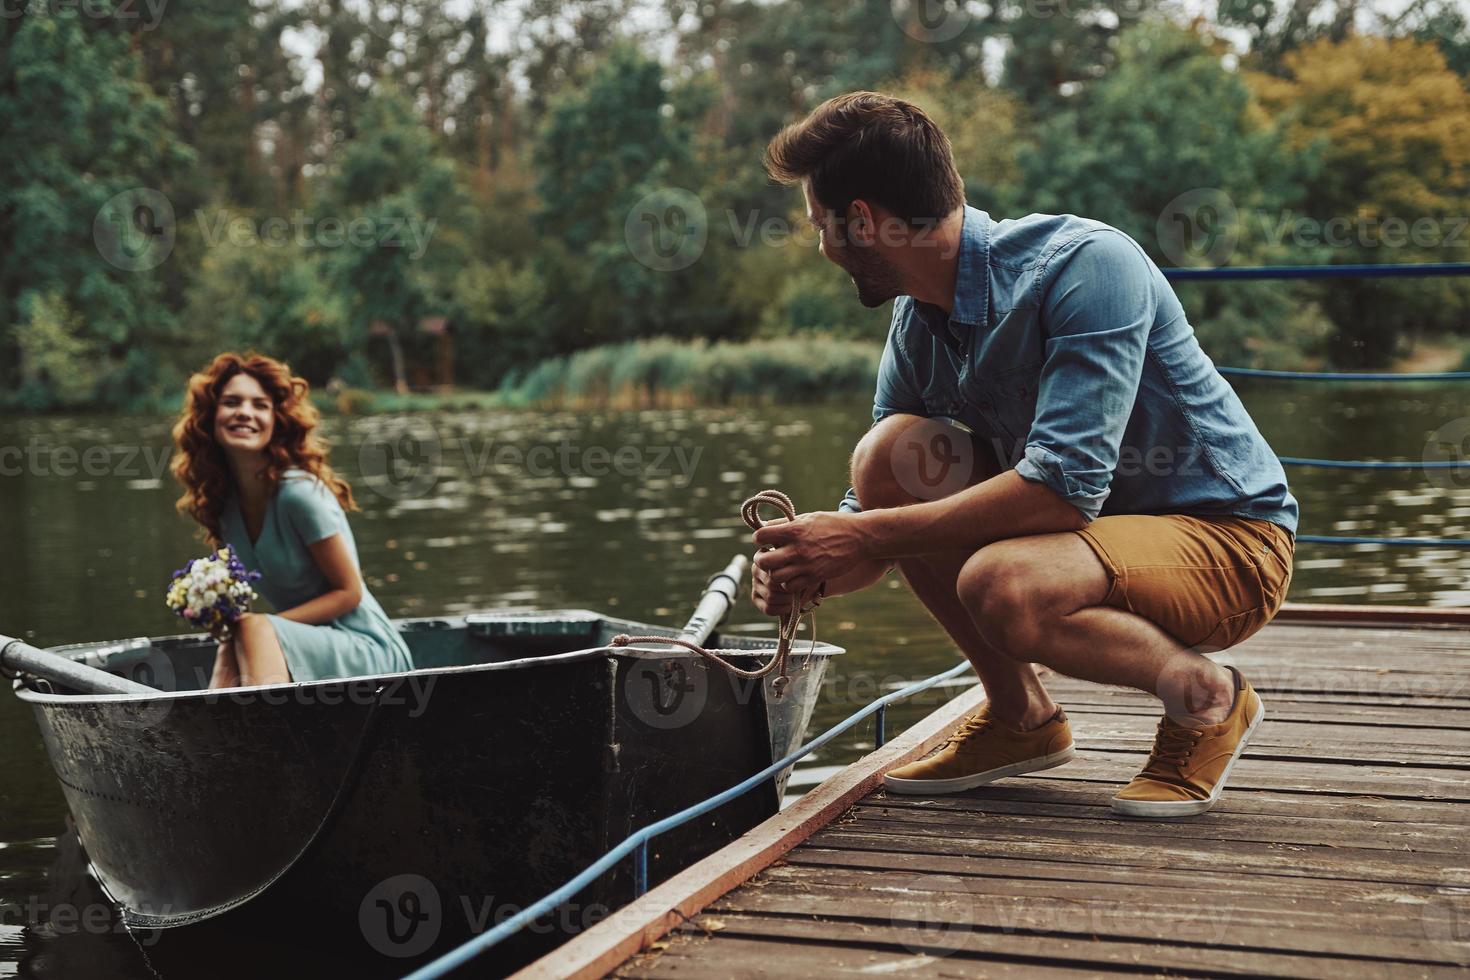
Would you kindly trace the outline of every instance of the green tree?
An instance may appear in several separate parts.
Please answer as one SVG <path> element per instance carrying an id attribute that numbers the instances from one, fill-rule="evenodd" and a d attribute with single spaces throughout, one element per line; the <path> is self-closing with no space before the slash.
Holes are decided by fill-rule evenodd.
<path id="1" fill-rule="evenodd" d="M 315 245 L 324 251 L 324 269 L 347 305 L 355 342 L 365 347 L 373 336 L 384 337 L 389 372 L 400 389 L 407 383 L 405 367 L 409 360 L 420 362 L 428 353 L 419 329 L 425 318 L 451 315 L 454 310 L 454 281 L 469 257 L 469 201 L 452 163 L 443 156 L 407 98 L 395 89 L 387 89 L 362 106 L 360 133 L 339 154 L 335 171 L 317 206 L 323 218 L 339 221 L 347 234 L 325 241 L 319 231 Z M 353 228 L 366 229 L 371 241 L 352 233 Z"/>
<path id="2" fill-rule="evenodd" d="M 1415 40 L 1360 37 L 1337 43 L 1323 40 L 1285 55 L 1282 77 L 1257 76 L 1256 87 L 1264 104 L 1277 114 L 1291 146 L 1321 153 L 1322 172 L 1304 189 L 1298 215 L 1320 229 L 1332 263 L 1340 264 L 1464 260 L 1463 216 L 1470 212 L 1470 93 L 1436 46 Z M 1387 364 L 1407 336 L 1463 329 L 1470 306 L 1470 285 L 1454 278 L 1405 281 L 1344 280 L 1323 291 L 1323 304 L 1337 326 L 1332 354 L 1341 364 Z"/>
<path id="3" fill-rule="evenodd" d="M 170 130 L 167 106 L 147 88 L 128 37 L 114 22 L 65 9 L 22 12 L 4 19 L 0 42 L 0 160 L 0 386 L 13 393 L 25 377 L 28 405 L 40 408 L 75 402 L 78 392 L 67 386 L 50 402 L 35 386 L 52 372 L 25 359 L 36 356 L 36 330 L 71 338 L 55 350 L 86 351 L 92 358 L 90 399 L 109 406 L 132 403 L 148 391 L 159 372 L 157 352 L 170 348 L 176 322 L 162 302 L 161 275 L 173 233 L 167 194 L 170 179 L 189 165 L 192 156 Z"/>
<path id="4" fill-rule="evenodd" d="M 238 245 L 225 240 L 207 249 L 190 293 L 184 320 L 189 363 L 203 363 L 222 349 L 254 349 L 286 359 L 295 371 L 317 386 L 329 381 L 351 354 L 353 338 L 345 298 L 330 287 L 325 268 L 325 257 L 320 251 L 261 240 Z"/>
<path id="5" fill-rule="evenodd" d="M 718 254 L 727 246 L 715 200 L 693 189 L 706 187 L 692 151 L 690 121 L 677 115 L 667 97 L 662 66 L 628 44 L 614 49 L 581 87 L 554 102 L 535 153 L 540 203 L 537 223 L 546 236 L 540 256 L 542 277 L 551 287 L 547 326 L 552 353 L 564 353 L 581 347 L 644 336 L 723 336 L 729 327 L 722 299 Z"/>
<path id="6" fill-rule="evenodd" d="M 1077 214 L 1109 222 L 1137 239 L 1160 264 L 1260 264 L 1284 258 L 1286 247 L 1270 239 L 1271 220 L 1301 195 L 1302 182 L 1312 174 L 1312 157 L 1289 153 L 1241 75 L 1224 67 L 1221 46 L 1206 35 L 1162 23 L 1140 24 L 1122 37 L 1115 70 L 1080 94 L 1076 105 L 1037 126 L 1035 142 L 1020 151 L 1027 210 Z M 1245 362 L 1281 355 L 1276 340 L 1290 333 L 1292 344 L 1309 349 L 1322 331 L 1318 320 L 1304 304 L 1311 296 L 1291 284 L 1230 282 L 1211 286 L 1190 285 L 1179 290 L 1192 320 L 1211 353 L 1222 361 Z M 1186 223 L 1191 236 L 1182 242 L 1175 234 L 1179 222 Z M 1311 255 L 1295 254 L 1293 259 L 1311 261 Z"/>

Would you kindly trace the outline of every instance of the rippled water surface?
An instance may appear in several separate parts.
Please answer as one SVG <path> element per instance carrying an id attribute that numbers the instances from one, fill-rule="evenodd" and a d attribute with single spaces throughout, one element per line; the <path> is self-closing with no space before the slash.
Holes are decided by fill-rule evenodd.
<path id="1" fill-rule="evenodd" d="M 362 510 L 351 518 L 368 582 L 390 615 L 421 616 L 499 606 L 585 607 L 653 623 L 682 624 L 707 577 L 750 544 L 737 512 L 743 498 L 763 487 L 782 487 L 802 509 L 832 509 L 843 493 L 847 452 L 867 426 L 867 405 L 856 403 L 749 410 L 702 409 L 614 414 L 486 413 L 331 419 L 324 426 L 338 467 L 353 482 Z M 38 645 L 178 632 L 161 596 L 171 570 L 203 549 L 173 507 L 176 492 L 167 474 L 168 421 L 64 416 L 0 420 L 0 630 Z M 1470 398 L 1454 386 L 1261 386 L 1241 392 L 1279 454 L 1319 458 L 1422 459 L 1433 433 L 1458 440 L 1470 436 Z M 895 579 L 856 599 L 831 601 L 817 616 L 818 636 L 847 647 L 818 705 L 816 726 L 832 724 L 883 690 L 950 665 L 957 654 Z M 1290 470 L 1306 533 L 1470 538 L 1470 477 L 1456 482 L 1449 471 Z M 1293 601 L 1460 605 L 1470 603 L 1470 548 L 1302 545 L 1290 596 Z M 66 813 L 30 715 L 7 693 L 0 696 L 0 901 L 23 905 L 44 892 Z M 0 919 L 0 974 L 76 975 L 76 946 L 21 933 L 13 908 Z M 872 729 L 865 725 L 804 766 L 792 784 L 807 783 L 872 746 Z M 99 962 L 99 977 L 134 971 L 125 938 L 92 935 L 84 960 Z M 769 630 L 770 622 L 743 602 L 729 628 L 754 632 Z M 934 706 L 934 698 L 896 712 L 890 723 L 898 728 Z M 1458 450 L 1436 443 L 1438 458 Z"/>

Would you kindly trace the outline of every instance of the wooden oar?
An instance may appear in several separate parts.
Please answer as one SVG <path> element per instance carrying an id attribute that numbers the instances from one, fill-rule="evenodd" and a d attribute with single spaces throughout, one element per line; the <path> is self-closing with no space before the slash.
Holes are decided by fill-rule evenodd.
<path id="1" fill-rule="evenodd" d="M 38 677 L 87 694 L 118 695 L 154 695 L 161 693 L 156 689 L 139 683 L 31 646 L 18 639 L 0 634 L 0 669 L 14 673 Z"/>
<path id="2" fill-rule="evenodd" d="M 679 639 L 693 644 L 702 646 L 732 607 L 739 592 L 742 579 L 749 566 L 749 560 L 744 554 L 736 554 L 725 569 L 712 577 L 695 611 L 679 634 Z"/>

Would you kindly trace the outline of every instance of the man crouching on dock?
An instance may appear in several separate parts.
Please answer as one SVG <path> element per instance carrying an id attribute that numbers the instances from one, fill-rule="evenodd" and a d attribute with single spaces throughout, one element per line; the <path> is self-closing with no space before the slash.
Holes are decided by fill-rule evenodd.
<path id="1" fill-rule="evenodd" d="M 1075 752 L 1066 716 L 1037 677 L 1035 662 L 1088 681 L 1136 688 L 1161 698 L 1165 710 L 1148 763 L 1113 800 L 1114 810 L 1137 817 L 1186 816 L 1209 810 L 1264 713 L 1261 700 L 1241 674 L 1202 655 L 1237 644 L 1268 623 L 1283 601 L 1290 577 L 1298 510 L 1280 464 L 1233 391 L 1203 352 L 1169 283 L 1135 241 L 1113 227 L 1073 216 L 1034 215 L 1000 222 L 967 205 L 948 139 L 917 106 L 882 94 L 858 92 L 830 100 L 770 142 L 765 165 L 775 180 L 801 186 L 823 255 L 849 273 L 865 306 L 896 302 L 877 382 L 872 428 L 853 451 L 852 489 L 837 512 L 812 513 L 757 531 L 753 595 L 761 610 L 779 614 L 796 597 L 848 594 L 875 584 L 896 562 L 911 588 L 974 665 L 989 698 L 937 754 L 886 774 L 890 792 L 944 794 L 1065 763 Z"/>

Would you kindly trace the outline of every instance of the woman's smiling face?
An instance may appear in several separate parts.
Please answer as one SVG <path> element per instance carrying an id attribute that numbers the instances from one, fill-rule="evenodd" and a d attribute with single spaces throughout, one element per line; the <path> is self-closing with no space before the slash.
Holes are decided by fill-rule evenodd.
<path id="1" fill-rule="evenodd" d="M 274 405 L 270 396 L 253 375 L 242 372 L 231 378 L 220 392 L 214 423 L 214 438 L 226 451 L 243 452 L 261 452 L 268 446 L 274 429 Z"/>

